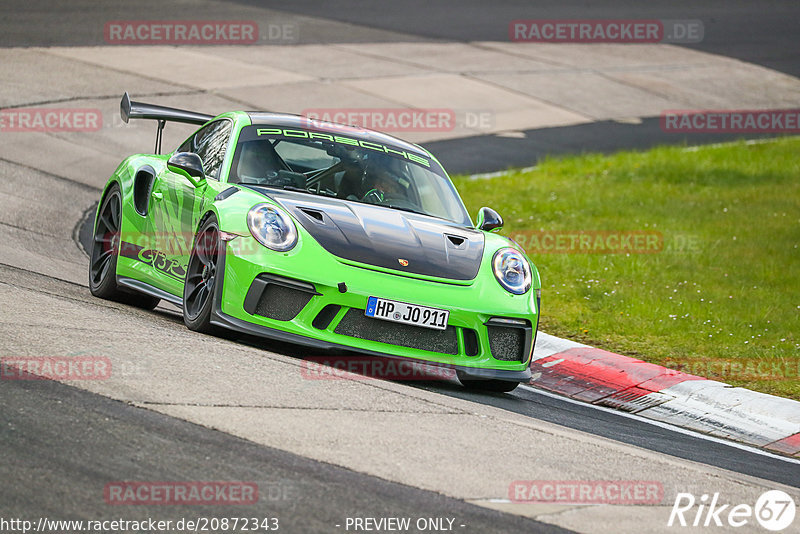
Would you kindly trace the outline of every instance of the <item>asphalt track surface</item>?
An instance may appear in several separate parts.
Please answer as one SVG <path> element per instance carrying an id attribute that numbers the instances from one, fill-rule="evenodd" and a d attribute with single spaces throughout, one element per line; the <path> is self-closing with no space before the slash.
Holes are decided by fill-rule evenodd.
<path id="1" fill-rule="evenodd" d="M 220 2 L 201 2 L 190 5 L 149 0 L 119 3 L 94 0 L 76 0 L 69 2 L 56 2 L 45 0 L 5 0 L 0 7 L 0 46 L 59 46 L 104 44 L 102 30 L 104 23 L 110 20 L 201 19 L 225 15 L 229 18 L 238 13 L 237 5 L 265 10 L 280 20 L 288 13 L 347 23 L 351 31 L 311 31 L 300 34 L 300 43 L 359 42 L 364 40 L 367 29 L 386 30 L 379 38 L 388 40 L 508 41 L 508 23 L 517 19 L 697 19 L 704 23 L 703 41 L 685 46 L 758 64 L 795 76 L 800 76 L 800 26 L 800 4 L 793 0 L 771 0 L 749 1 L 711 0 L 700 2 L 689 0 L 665 0 L 642 2 L 627 0 L 610 0 L 599 2 L 584 0 L 494 0 L 405 0 L 401 2 L 380 2 L 380 9 L 370 0 L 292 0 L 224 0 Z"/>
<path id="2" fill-rule="evenodd" d="M 281 21 L 293 16 L 321 19 L 331 24 L 300 23 L 299 43 L 387 41 L 508 41 L 508 24 L 515 19 L 669 19 L 702 21 L 705 33 L 702 41 L 681 46 L 751 62 L 794 76 L 800 76 L 800 3 L 794 0 L 732 1 L 728 0 L 632 2 L 628 0 L 587 1 L 463 0 L 409 0 L 401 2 L 381 2 L 379 10 L 368 0 L 294 0 L 290 2 L 270 0 L 224 0 L 220 2 L 201 2 L 189 9 L 185 6 L 151 0 L 117 3 L 80 0 L 55 5 L 47 0 L 5 0 L 0 10 L 0 46 L 71 46 L 104 44 L 102 28 L 108 20 L 195 19 L 230 19 L 246 9 L 245 17 L 257 10 L 270 20 Z M 729 134 L 689 134 L 662 132 L 656 117 L 634 124 L 603 121 L 584 125 L 528 131 L 518 137 L 488 135 L 426 143 L 451 173 L 479 173 L 533 165 L 545 155 L 591 152 L 611 152 L 624 149 L 645 149 L 664 144 L 700 144 L 735 140 L 737 136 Z M 747 138 L 769 137 L 765 135 L 751 135 Z"/>
<path id="3" fill-rule="evenodd" d="M 58 383 L 36 382 L 4 382 L 0 391 L 0 449 L 4 455 L 0 467 L 0 500 L 4 515 L 20 517 L 50 515 L 61 519 L 102 517 L 117 512 L 101 500 L 103 484 L 111 479 L 191 479 L 258 480 L 265 496 L 274 488 L 280 497 L 261 499 L 256 516 L 279 515 L 287 531 L 328 532 L 346 516 L 455 516 L 473 532 L 563 532 L 556 527 L 478 507 L 434 493 L 386 481 L 260 445 Z M 464 40 L 505 39 L 508 19 L 523 18 L 701 18 L 706 26 L 705 50 L 730 55 L 797 75 L 797 17 L 800 7 L 796 2 L 735 3 L 721 2 L 703 3 L 702 9 L 689 2 L 666 2 L 633 8 L 631 2 L 611 2 L 601 8 L 585 1 L 566 8 L 564 2 L 539 3 L 534 10 L 529 3 L 499 2 L 487 9 L 485 2 L 429 2 L 385 3 L 379 12 L 365 8 L 366 2 L 298 2 L 289 3 L 265 2 L 261 5 L 402 33 L 407 38 Z M 508 395 L 471 393 L 451 384 L 419 383 L 420 389 L 484 404 L 634 446 L 800 488 L 800 465 L 777 458 L 523 389 Z M 635 144 L 644 137 L 631 124 L 599 124 L 527 132 L 525 140 L 507 139 L 487 150 L 484 138 L 430 144 L 454 170 L 489 171 L 517 162 L 520 154 L 539 154 L 647 146 Z M 0 17 L 0 46 L 25 46 L 59 44 L 92 44 L 97 36 L 80 33 L 86 25 L 70 25 L 45 12 L 54 8 L 47 2 L 4 2 L 3 8 L 42 25 L 22 28 L 14 17 Z M 123 18 L 155 18 L 129 6 L 86 11 L 87 2 L 62 4 L 64 21 L 77 16 L 105 20 Z M 165 519 L 197 515 L 196 509 L 138 507 L 136 517 L 156 516 Z M 47 277 L 54 292 L 66 292 L 65 281 L 4 267 L 4 276 Z M 498 152 L 497 161 L 471 160 L 477 145 L 485 152 Z M 231 516 L 230 509 L 203 508 L 203 516 Z M 153 317 L 180 324 L 179 315 L 157 311 Z M 154 2 L 149 5 L 165 17 L 178 14 Z M 297 348 L 270 346 L 279 353 L 296 355 Z M 641 126 L 658 138 L 657 126 L 645 120 Z M 240 343 L 257 344 L 257 340 L 245 338 Z M 729 29 L 718 34 L 715 28 L 724 26 Z"/>
<path id="4" fill-rule="evenodd" d="M 627 444 L 730 470 L 763 478 L 800 488 L 800 464 L 790 463 L 779 457 L 762 455 L 756 451 L 733 448 L 729 443 L 712 441 L 698 434 L 683 433 L 678 430 L 650 424 L 644 419 L 629 418 L 615 411 L 600 409 L 581 403 L 573 402 L 526 387 L 520 387 L 510 394 L 495 394 L 473 393 L 455 385 L 436 387 L 441 393 L 488 404 L 536 419 L 553 423 L 618 441 Z"/>
<path id="5" fill-rule="evenodd" d="M 472 392 L 455 383 L 419 381 L 411 384 L 419 388 L 445 395 L 490 405 L 522 415 L 615 440 L 619 442 L 742 473 L 800 488 L 800 462 L 790 463 L 778 456 L 763 454 L 750 448 L 735 448 L 726 442 L 712 441 L 701 435 L 654 425 L 643 419 L 630 418 L 612 410 L 608 410 L 536 392 L 528 388 L 519 388 L 510 394 L 496 394 Z M 285 344 L 274 345 L 270 342 L 270 349 L 301 358 L 304 350 Z M 78 234 L 84 249 L 91 238 L 91 227 L 86 220 L 79 228 Z M 254 337 L 234 337 L 240 342 L 256 346 L 264 346 L 264 341 Z"/>
<path id="6" fill-rule="evenodd" d="M 621 150 L 642 150 L 670 144 L 689 146 L 722 142 L 729 142 L 739 139 L 754 139 L 776 137 L 768 134 L 750 134 L 744 137 L 727 134 L 703 133 L 682 134 L 666 133 L 661 130 L 659 117 L 641 119 L 640 123 L 634 124 L 612 121 L 600 121 L 578 125 L 525 130 L 523 136 L 509 138 L 492 135 L 485 135 L 449 140 L 427 142 L 424 146 L 437 156 L 447 170 L 452 174 L 490 173 L 501 170 L 531 166 L 548 155 L 580 154 L 590 152 L 611 153 Z"/>
<path id="7" fill-rule="evenodd" d="M 751 448 L 738 448 L 717 440 L 710 440 L 701 435 L 651 424 L 645 419 L 631 418 L 614 411 L 596 407 L 545 394 L 538 393 L 529 388 L 520 388 L 509 394 L 478 393 L 467 390 L 456 383 L 419 381 L 407 383 L 428 391 L 490 405 L 538 420 L 545 421 L 650 450 L 770 480 L 791 486 L 800 487 L 800 462 L 790 462 L 776 455 L 766 455 Z M 299 358 L 303 357 L 304 351 L 291 345 L 269 343 L 270 349 Z M 85 220 L 76 232 L 85 250 L 91 238 L 91 225 Z M 232 336 L 239 342 L 258 347 L 264 347 L 264 341 L 254 337 Z"/>
<path id="8" fill-rule="evenodd" d="M 794 76 L 800 76 L 800 3 L 790 0 L 743 2 L 720 0 L 697 2 L 689 0 L 642 2 L 614 0 L 600 2 L 551 0 L 547 1 L 504 0 L 489 2 L 478 0 L 413 0 L 406 2 L 386 2 L 379 10 L 369 9 L 369 2 L 354 0 L 336 0 L 332 1 L 300 0 L 287 3 L 270 0 L 232 0 L 245 5 L 258 5 L 408 34 L 410 38 L 420 38 L 453 41 L 507 41 L 509 22 L 519 19 L 693 19 L 702 21 L 705 32 L 702 42 L 683 45 L 689 48 L 730 57 L 757 64 Z M 657 118 L 643 120 L 641 124 L 625 124 L 608 121 L 576 126 L 525 131 L 525 137 L 507 138 L 490 135 L 426 143 L 451 173 L 489 172 L 508 168 L 532 165 L 548 154 L 571 154 L 587 152 L 610 152 L 626 149 L 646 149 L 665 144 L 697 144 L 730 141 L 734 139 L 730 134 L 679 134 L 662 132 Z"/>
<path id="9" fill-rule="evenodd" d="M 120 517 L 130 520 L 152 519 L 177 521 L 183 518 L 279 518 L 280 531 L 309 533 L 342 530 L 336 525 L 345 525 L 346 517 L 454 517 L 460 532 L 533 532 L 556 533 L 569 531 L 521 517 L 498 512 L 439 495 L 371 477 L 278 450 L 258 446 L 244 440 L 51 381 L 14 381 L 3 385 L 0 436 L 4 462 L 0 463 L 2 516 L 33 519 L 44 517 L 72 520 Z M 102 492 L 109 481 L 139 480 L 143 472 L 152 480 L 214 480 L 254 482 L 259 486 L 259 502 L 251 506 L 171 506 L 141 505 L 131 512 L 106 503 Z"/>
<path id="10" fill-rule="evenodd" d="M 587 0 L 500 0 L 489 2 L 481 0 L 416 0 L 382 3 L 380 9 L 370 9 L 370 2 L 362 0 L 295 0 L 291 2 L 272 0 L 231 0 L 238 3 L 309 15 L 426 38 L 453 41 L 508 41 L 508 26 L 512 20 L 522 19 L 694 19 L 702 21 L 705 30 L 703 41 L 685 46 L 708 52 L 723 55 L 762 65 L 795 76 L 800 75 L 800 52 L 797 46 L 800 34 L 797 22 L 800 18 L 800 4 L 791 0 L 732 1 L 728 0 L 711 0 L 700 2 L 689 0 L 635 2 L 630 0 L 610 0 L 594 2 Z"/>

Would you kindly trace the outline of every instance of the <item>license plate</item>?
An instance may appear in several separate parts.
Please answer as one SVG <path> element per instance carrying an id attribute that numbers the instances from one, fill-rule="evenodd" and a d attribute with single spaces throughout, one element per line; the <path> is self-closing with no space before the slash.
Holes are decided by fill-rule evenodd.
<path id="1" fill-rule="evenodd" d="M 374 297 L 369 297 L 365 312 L 366 316 L 378 319 L 424 327 L 442 330 L 446 329 L 450 311 L 390 300 Z"/>

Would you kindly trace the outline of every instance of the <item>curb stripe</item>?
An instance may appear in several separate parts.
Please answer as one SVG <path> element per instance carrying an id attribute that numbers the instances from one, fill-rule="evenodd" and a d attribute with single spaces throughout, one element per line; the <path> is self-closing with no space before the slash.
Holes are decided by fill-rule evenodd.
<path id="1" fill-rule="evenodd" d="M 765 446 L 765 448 L 770 450 L 800 457 L 800 433 L 798 433 L 774 442 Z"/>
<path id="2" fill-rule="evenodd" d="M 800 458 L 800 402 L 740 388 L 585 345 L 539 332 L 530 367 L 533 375 L 529 385 L 578 401 L 634 413 L 647 419 L 725 439 L 744 443 L 781 454 Z"/>
<path id="3" fill-rule="evenodd" d="M 652 393 L 657 393 L 666 388 L 688 380 L 704 380 L 703 378 L 595 348 L 587 347 L 576 347 L 533 361 L 530 368 L 535 375 L 530 384 L 552 391 L 560 393 L 575 399 L 594 403 L 610 397 L 608 404 L 614 406 L 625 405 Z"/>

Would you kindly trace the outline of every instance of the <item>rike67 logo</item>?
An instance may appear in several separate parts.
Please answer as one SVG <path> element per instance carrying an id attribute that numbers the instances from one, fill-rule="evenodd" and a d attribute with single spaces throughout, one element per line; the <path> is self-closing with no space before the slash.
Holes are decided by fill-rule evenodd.
<path id="1" fill-rule="evenodd" d="M 726 525 L 736 528 L 757 523 L 762 527 L 770 531 L 782 531 L 793 524 L 796 512 L 796 505 L 791 496 L 781 490 L 771 490 L 762 494 L 757 500 L 754 505 L 742 504 L 733 505 L 720 503 L 720 494 L 716 492 L 712 495 L 704 494 L 698 499 L 690 493 L 678 493 L 666 526 L 719 527 Z"/>

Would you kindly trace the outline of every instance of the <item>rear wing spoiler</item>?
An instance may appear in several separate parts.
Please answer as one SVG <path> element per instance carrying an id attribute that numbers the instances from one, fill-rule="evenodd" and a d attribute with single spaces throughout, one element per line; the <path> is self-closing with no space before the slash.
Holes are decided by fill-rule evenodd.
<path id="1" fill-rule="evenodd" d="M 161 149 L 161 142 L 163 129 L 167 121 L 201 125 L 215 118 L 211 115 L 179 109 L 139 102 L 131 101 L 128 93 L 125 92 L 120 103 L 120 114 L 122 119 L 126 124 L 131 119 L 146 119 L 158 121 L 158 127 L 156 137 L 155 153 L 160 155 Z"/>

